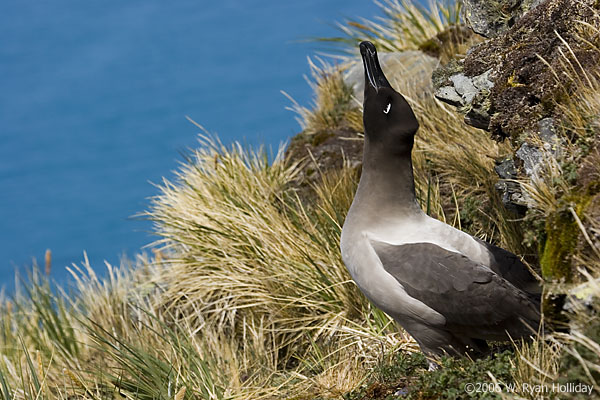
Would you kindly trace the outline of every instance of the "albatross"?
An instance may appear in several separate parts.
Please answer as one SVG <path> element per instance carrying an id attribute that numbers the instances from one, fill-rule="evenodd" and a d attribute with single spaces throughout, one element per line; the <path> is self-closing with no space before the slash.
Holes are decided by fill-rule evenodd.
<path id="1" fill-rule="evenodd" d="M 423 213 L 416 199 L 411 156 L 414 140 L 419 124 L 410 106 L 403 96 L 392 88 L 381 69 L 374 44 L 363 41 L 360 46 L 365 72 L 363 115 L 365 134 L 362 173 L 356 193 L 344 223 L 340 243 L 343 261 L 360 290 L 374 304 L 389 315 L 413 337 L 430 360 L 430 368 L 436 367 L 430 359 L 443 354 L 455 355 L 480 354 L 487 350 L 487 340 L 500 341 L 528 337 L 540 323 L 539 302 L 540 284 L 516 255 L 471 236 Z"/>

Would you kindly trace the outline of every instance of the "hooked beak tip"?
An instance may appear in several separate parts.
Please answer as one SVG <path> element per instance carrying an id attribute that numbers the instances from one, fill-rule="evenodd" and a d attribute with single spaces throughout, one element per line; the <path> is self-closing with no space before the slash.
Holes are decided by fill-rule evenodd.
<path id="1" fill-rule="evenodd" d="M 369 81 L 370 85 L 378 92 L 379 88 L 384 87 L 391 87 L 381 68 L 375 46 L 370 41 L 362 41 L 359 46 L 365 71 L 365 79 Z M 366 85 L 364 90 L 367 90 Z"/>

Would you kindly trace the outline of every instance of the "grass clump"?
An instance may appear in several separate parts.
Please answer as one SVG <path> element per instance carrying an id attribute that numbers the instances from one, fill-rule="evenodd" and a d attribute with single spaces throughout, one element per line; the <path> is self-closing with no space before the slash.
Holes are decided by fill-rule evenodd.
<path id="1" fill-rule="evenodd" d="M 203 148 L 195 152 L 189 164 L 183 166 L 178 175 L 178 184 L 165 183 L 150 215 L 156 221 L 156 230 L 163 237 L 161 253 L 165 254 L 163 273 L 157 279 L 165 288 L 157 306 L 173 315 L 177 323 L 185 323 L 198 333 L 206 326 L 214 327 L 220 337 L 231 341 L 232 351 L 240 357 L 242 371 L 264 378 L 279 371 L 311 371 L 311 375 L 331 374 L 331 362 L 363 342 L 382 342 L 386 348 L 392 343 L 407 342 L 404 337 L 395 334 L 389 318 L 380 316 L 359 293 L 342 263 L 338 249 L 341 223 L 351 200 L 351 190 L 356 183 L 348 179 L 349 169 L 326 177 L 315 190 L 318 196 L 316 205 L 307 209 L 287 186 L 295 174 L 297 166 L 284 164 L 281 151 L 271 164 L 265 153 L 244 150 L 238 145 L 228 149 L 215 140 L 205 139 Z M 357 353 L 366 359 L 373 357 L 366 349 Z"/>
<path id="2" fill-rule="evenodd" d="M 373 42 L 379 51 L 386 52 L 410 50 L 415 50 L 441 33 L 451 26 L 460 24 L 460 15 L 462 7 L 462 2 L 453 0 L 435 1 L 429 1 L 427 8 L 410 0 L 383 0 L 379 5 L 384 15 L 372 21 L 365 19 L 347 21 L 346 24 L 337 24 L 344 36 L 343 37 L 323 39 L 352 49 L 356 48 L 361 41 L 366 40 Z"/>
<path id="3" fill-rule="evenodd" d="M 331 66 L 319 58 L 319 65 L 308 59 L 312 79 L 306 79 L 313 90 L 315 98 L 311 109 L 299 104 L 285 92 L 283 93 L 292 101 L 292 105 L 289 109 L 298 115 L 297 119 L 302 129 L 303 134 L 310 136 L 314 146 L 320 144 L 325 136 L 330 135 L 339 130 L 349 130 L 353 132 L 362 132 L 362 113 L 359 106 L 353 98 L 353 90 L 345 84 L 343 77 L 343 66 Z"/>
<path id="4" fill-rule="evenodd" d="M 356 186 L 356 172 L 349 167 L 326 175 L 314 188 L 316 203 L 310 208 L 299 202 L 291 182 L 299 166 L 287 164 L 280 154 L 271 161 L 265 152 L 243 149 L 239 144 L 227 149 L 216 140 L 203 139 L 202 148 L 196 151 L 182 167 L 175 183 L 165 181 L 149 215 L 154 221 L 161 238 L 153 258 L 140 257 L 134 265 L 109 266 L 106 278 L 98 278 L 87 261 L 71 268 L 77 289 L 72 294 L 53 286 L 37 270 L 14 298 L 1 301 L 0 336 L 0 388 L 5 398 L 27 399 L 80 397 L 103 399 L 118 397 L 156 399 L 249 399 L 323 396 L 334 397 L 353 389 L 382 355 L 396 349 L 417 350 L 409 336 L 397 330 L 388 317 L 367 302 L 350 279 L 340 259 L 338 247 L 341 225 Z"/>

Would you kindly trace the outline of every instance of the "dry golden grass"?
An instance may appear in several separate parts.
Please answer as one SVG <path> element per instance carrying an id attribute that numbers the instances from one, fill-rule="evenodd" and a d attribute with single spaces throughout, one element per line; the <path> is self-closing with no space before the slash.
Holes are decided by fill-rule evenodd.
<path id="1" fill-rule="evenodd" d="M 286 165 L 280 155 L 271 162 L 264 152 L 242 149 L 239 144 L 227 149 L 216 141 L 204 140 L 203 145 L 182 168 L 176 183 L 165 182 L 150 217 L 156 221 L 161 247 L 153 259 L 140 257 L 134 265 L 108 266 L 106 278 L 99 278 L 88 263 L 72 268 L 77 291 L 68 295 L 53 290 L 38 271 L 22 289 L 26 292 L 9 302 L 3 301 L 0 372 L 3 395 L 8 398 L 63 398 L 86 394 L 91 398 L 112 398 L 117 391 L 130 398 L 198 397 L 208 399 L 234 398 L 239 399 L 279 398 L 294 394 L 335 396 L 358 385 L 377 360 L 394 349 L 417 350 L 411 339 L 394 327 L 389 318 L 371 306 L 354 286 L 340 260 L 338 247 L 340 227 L 356 186 L 356 173 L 348 168 L 327 175 L 315 189 L 317 203 L 309 209 L 299 202 L 289 184 L 296 173 L 296 165 Z"/>
<path id="2" fill-rule="evenodd" d="M 362 114 L 353 98 L 353 90 L 344 83 L 343 74 L 344 66 L 332 66 L 321 59 L 317 58 L 318 66 L 308 57 L 308 61 L 311 71 L 311 78 L 306 78 L 314 93 L 315 97 L 313 103 L 309 108 L 298 104 L 288 93 L 282 92 L 293 104 L 288 109 L 299 115 L 296 119 L 300 125 L 304 134 L 309 135 L 316 135 L 320 133 L 327 133 L 345 128 L 357 132 L 362 132 Z"/>
<path id="3" fill-rule="evenodd" d="M 237 348 L 231 351 L 252 364 L 245 367 L 263 377 L 291 370 L 298 374 L 306 369 L 313 371 L 309 379 L 319 386 L 323 386 L 322 372 L 334 377 L 330 359 L 341 347 L 354 351 L 367 340 L 374 341 L 388 349 L 393 345 L 408 342 L 406 337 L 396 332 L 388 317 L 371 308 L 354 285 L 341 261 L 338 248 L 342 222 L 356 184 L 350 169 L 325 177 L 321 186 L 315 188 L 319 203 L 307 209 L 288 186 L 297 171 L 296 165 L 285 165 L 281 151 L 269 166 L 265 153 L 245 150 L 238 145 L 227 149 L 216 140 L 205 138 L 202 148 L 194 153 L 193 160 L 180 171 L 177 184 L 165 183 L 150 215 L 156 222 L 165 256 L 163 274 L 156 278 L 165 289 L 157 306 L 200 333 L 204 327 L 212 327 L 223 340 L 233 340 Z M 366 347 L 357 353 L 366 359 L 372 359 L 371 348 Z M 328 361 L 323 365 L 322 354 Z"/>
<path id="4" fill-rule="evenodd" d="M 363 19 L 349 21 L 345 24 L 337 24 L 345 37 L 324 40 L 340 43 L 353 49 L 357 46 L 360 41 L 368 40 L 374 43 L 380 52 L 388 52 L 419 49 L 421 45 L 445 30 L 450 26 L 460 23 L 461 2 L 452 0 L 436 1 L 429 1 L 426 7 L 412 0 L 384 0 L 380 2 L 376 2 L 385 16 L 373 20 Z"/>

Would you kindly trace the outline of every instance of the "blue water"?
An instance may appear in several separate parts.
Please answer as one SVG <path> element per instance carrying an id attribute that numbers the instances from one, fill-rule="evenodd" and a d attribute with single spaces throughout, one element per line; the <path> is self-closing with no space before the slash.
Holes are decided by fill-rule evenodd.
<path id="1" fill-rule="evenodd" d="M 312 94 L 302 75 L 310 72 L 305 58 L 323 48 L 320 44 L 299 41 L 311 37 L 339 35 L 332 23 L 347 17 L 374 17 L 380 10 L 368 0 L 304 0 L 299 2 L 222 0 L 217 2 L 182 0 L 176 2 L 131 0 L 126 1 L 6 0 L 0 3 L 0 284 L 10 290 L 16 271 L 28 270 L 34 257 L 43 263 L 45 249 L 52 249 L 53 261 L 52 277 L 60 282 L 66 280 L 65 266 L 82 261 L 85 249 L 96 271 L 104 270 L 103 259 L 117 265 L 121 256 L 134 256 L 143 246 L 153 241 L 150 222 L 130 217 L 149 208 L 149 198 L 159 192 L 150 182 L 159 183 L 163 176 L 171 177 L 184 150 L 195 146 L 198 129 L 184 118 L 189 116 L 228 143 L 237 139 L 253 145 L 265 143 L 274 147 L 300 130 L 292 113 L 284 109 L 290 103 L 279 91 L 284 90 L 306 106 Z"/>

